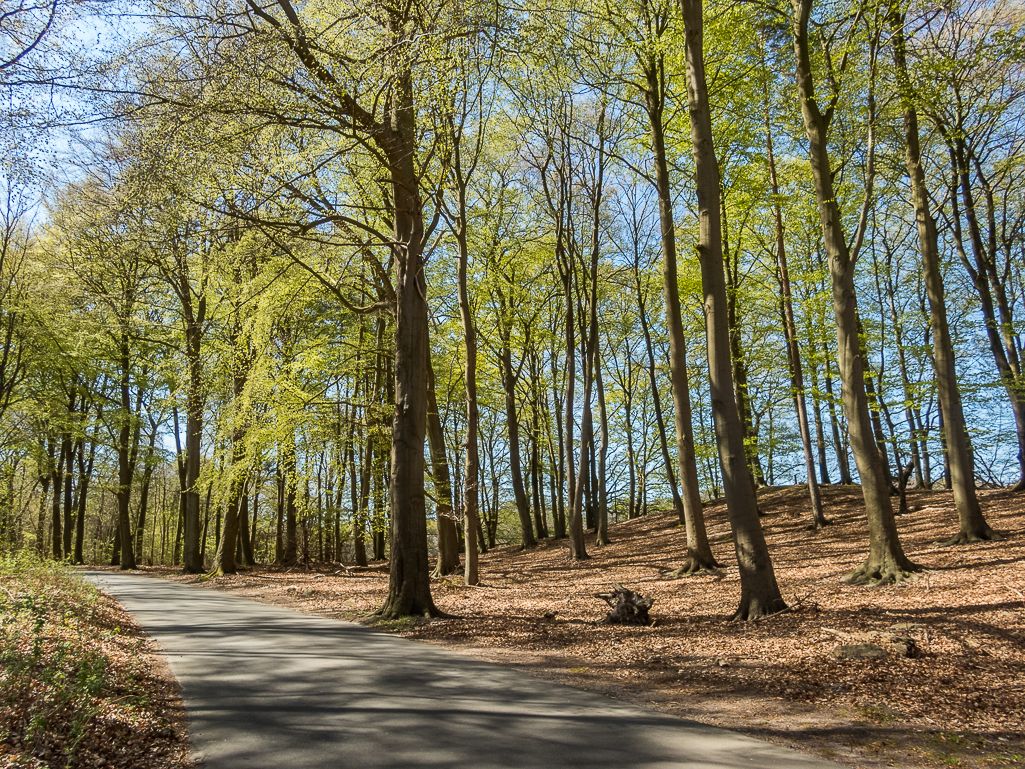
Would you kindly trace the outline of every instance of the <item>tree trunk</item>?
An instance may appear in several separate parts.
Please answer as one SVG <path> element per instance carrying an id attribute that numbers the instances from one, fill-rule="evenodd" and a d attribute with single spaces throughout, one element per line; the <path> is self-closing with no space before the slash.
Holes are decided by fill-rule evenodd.
<path id="1" fill-rule="evenodd" d="M 703 57 L 702 0 L 681 0 L 685 29 L 688 94 L 693 152 L 695 163 L 699 225 L 698 254 L 701 268 L 706 324 L 711 400 L 724 489 L 739 568 L 742 591 L 740 605 L 733 618 L 740 620 L 756 619 L 785 609 L 761 526 L 744 440 L 744 433 L 734 394 L 721 233 L 720 174 L 714 149 Z"/>
<path id="2" fill-rule="evenodd" d="M 680 523 L 685 525 L 687 520 L 672 460 L 670 455 L 660 393 L 656 376 L 656 364 L 646 312 L 640 276 L 639 265 L 635 264 L 635 280 L 639 309 L 639 319 L 641 323 L 648 363 L 647 367 L 654 411 L 665 472 L 672 494 L 675 512 Z"/>
<path id="3" fill-rule="evenodd" d="M 460 566 L 459 559 L 459 538 L 453 511 L 450 469 L 447 458 L 447 452 L 437 403 L 433 365 L 428 354 L 427 377 L 427 432 L 432 466 L 436 500 L 436 518 L 439 554 L 433 576 L 444 576 L 457 572 Z"/>
<path id="4" fill-rule="evenodd" d="M 51 518 L 52 526 L 51 538 L 53 559 L 60 561 L 63 557 L 63 544 L 61 506 L 61 493 L 66 462 L 71 450 L 71 442 L 69 436 L 63 436 L 61 443 L 57 462 L 53 467 L 52 483 L 53 487 L 52 512 Z"/>
<path id="5" fill-rule="evenodd" d="M 200 355 L 203 332 L 201 319 L 186 323 L 186 353 L 188 368 L 185 471 L 184 560 L 184 572 L 197 574 L 203 571 L 200 542 L 200 499 L 198 485 L 200 469 L 204 401 L 202 389 L 202 363 Z"/>
<path id="6" fill-rule="evenodd" d="M 66 557 L 71 557 L 73 552 L 73 544 L 75 525 L 74 517 L 73 492 L 74 478 L 73 465 L 76 457 L 81 455 L 83 449 L 84 438 L 78 438 L 70 444 L 70 450 L 65 465 L 63 489 L 63 551 Z"/>
<path id="7" fill-rule="evenodd" d="M 933 333 L 933 357 L 940 403 L 946 422 L 946 435 L 954 499 L 961 529 L 946 544 L 959 544 L 1000 539 L 983 517 L 976 493 L 974 463 L 968 439 L 961 397 L 957 382 L 955 356 L 948 325 L 936 224 L 929 207 L 929 198 L 921 156 L 918 122 L 905 55 L 904 15 L 892 6 L 888 18 L 893 35 L 893 57 L 904 110 L 905 158 L 911 184 L 912 203 L 915 213 L 920 250 L 930 310 L 930 321 Z"/>
<path id="8" fill-rule="evenodd" d="M 288 565 L 295 565 L 298 561 L 297 515 L 296 500 L 298 482 L 297 469 L 297 449 L 294 428 L 290 428 L 290 433 L 286 438 L 286 443 L 283 449 L 284 454 L 282 471 L 283 475 L 284 506 L 282 563 Z"/>
<path id="9" fill-rule="evenodd" d="M 843 404 L 856 463 L 860 474 L 869 528 L 870 550 L 866 562 L 844 577 L 846 581 L 856 584 L 900 581 L 920 569 L 905 556 L 898 536 L 883 465 L 874 444 L 864 378 L 864 368 L 858 331 L 854 278 L 854 270 L 857 251 L 852 255 L 845 239 L 842 219 L 837 202 L 828 150 L 828 127 L 832 112 L 820 113 L 816 97 L 809 51 L 808 29 L 812 0 L 792 0 L 794 13 L 793 29 L 798 83 L 803 117 L 808 137 L 812 172 L 832 285 L 833 303 L 837 329 L 838 359 L 843 385 Z"/>
<path id="10" fill-rule="evenodd" d="M 357 484 L 357 474 L 355 456 L 355 427 L 354 425 L 347 444 L 348 458 L 351 513 L 351 521 L 353 540 L 354 561 L 357 566 L 366 567 L 368 563 L 365 542 L 365 517 L 363 513 L 365 503 L 361 494 L 361 486 Z M 355 408 L 353 409 L 353 422 L 355 426 Z"/>
<path id="11" fill-rule="evenodd" d="M 824 515 L 819 489 L 815 473 L 815 464 L 807 409 L 803 370 L 794 316 L 791 289 L 784 237 L 784 229 L 777 175 L 768 99 L 768 87 L 766 82 L 763 87 L 765 109 L 766 145 L 771 187 L 776 235 L 776 249 L 777 275 L 781 290 L 781 298 L 789 368 L 804 456 L 807 482 L 812 513 L 812 524 L 815 529 L 820 529 L 831 522 Z M 821 420 L 818 425 L 821 434 Z"/>
<path id="12" fill-rule="evenodd" d="M 671 381 L 674 405 L 676 436 L 680 473 L 681 499 L 687 536 L 687 555 L 677 574 L 687 574 L 718 568 L 709 545 L 700 496 L 692 422 L 692 412 L 688 380 L 686 346 L 679 292 L 673 197 L 671 192 L 665 143 L 663 113 L 665 102 L 663 61 L 651 53 L 645 63 L 646 90 L 644 96 L 651 129 L 652 154 L 659 205 L 663 258 L 663 284 L 666 306 L 666 323 L 669 334 Z"/>
<path id="13" fill-rule="evenodd" d="M 479 412 L 476 377 L 477 363 L 477 335 L 469 300 L 467 273 L 469 259 L 466 225 L 466 184 L 463 177 L 459 145 L 456 141 L 454 149 L 455 161 L 452 169 L 456 177 L 457 210 L 453 227 L 458 247 L 457 290 L 465 353 L 463 370 L 466 411 L 466 422 L 464 472 L 463 526 L 465 555 L 464 560 L 464 584 L 479 585 L 478 533 L 481 529 L 478 505 L 480 469 L 478 438 Z"/>
<path id="14" fill-rule="evenodd" d="M 510 470 L 517 512 L 519 517 L 521 532 L 521 543 L 523 548 L 531 548 L 536 546 L 537 542 L 533 529 L 529 505 L 523 484 L 516 391 L 518 376 L 513 369 L 511 345 L 511 309 L 507 304 L 500 288 L 497 292 L 502 310 L 499 322 L 499 334 L 501 342 L 499 358 L 506 416 Z"/>
<path id="15" fill-rule="evenodd" d="M 406 63 L 393 74 L 390 91 L 391 108 L 387 139 L 393 210 L 396 311 L 394 372 L 395 404 L 392 433 L 390 493 L 392 538 L 388 597 L 378 613 L 387 618 L 414 615 L 439 616 L 431 596 L 428 557 L 424 487 L 424 453 L 427 409 L 426 374 L 429 353 L 427 336 L 428 320 L 423 255 L 423 210 L 419 192 L 420 185 L 416 167 L 416 130 L 412 75 Z M 397 43 L 406 35 L 396 14 L 393 32 Z"/>
<path id="16" fill-rule="evenodd" d="M 597 474 L 597 528 L 596 545 L 603 546 L 611 543 L 608 533 L 608 489 L 606 481 L 607 473 L 607 458 L 609 446 L 609 439 L 608 416 L 602 377 L 600 355 L 595 360 L 595 374 L 599 407 L 600 433 L 600 445 L 598 451 Z"/>

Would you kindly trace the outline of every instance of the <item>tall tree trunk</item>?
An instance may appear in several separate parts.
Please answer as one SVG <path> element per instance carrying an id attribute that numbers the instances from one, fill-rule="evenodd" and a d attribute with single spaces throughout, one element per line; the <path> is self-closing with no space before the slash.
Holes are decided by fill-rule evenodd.
<path id="1" fill-rule="evenodd" d="M 644 97 L 651 130 L 652 154 L 659 206 L 663 257 L 663 284 L 666 307 L 666 323 L 669 335 L 671 380 L 674 405 L 676 436 L 682 493 L 681 498 L 687 536 L 687 555 L 677 574 L 687 574 L 718 567 L 709 545 L 700 496 L 697 468 L 687 367 L 686 340 L 684 336 L 679 292 L 673 198 L 670 185 L 663 119 L 665 100 L 665 76 L 662 55 L 653 53 L 643 62 L 646 85 Z"/>
<path id="2" fill-rule="evenodd" d="M 861 234 L 856 238 L 853 253 L 848 247 L 834 187 L 828 148 L 828 129 L 833 109 L 821 112 L 817 102 L 810 57 L 808 31 L 812 0 L 792 0 L 794 13 L 793 30 L 798 82 L 802 112 L 808 137 L 811 165 L 833 292 L 833 303 L 837 329 L 838 359 L 843 385 L 843 401 L 851 441 L 861 480 L 869 528 L 870 550 L 866 562 L 844 577 L 850 583 L 872 583 L 900 581 L 920 568 L 906 558 L 898 536 L 884 467 L 874 444 L 864 378 L 864 368 L 858 331 L 854 278 L 854 271 Z"/>
<path id="3" fill-rule="evenodd" d="M 357 566 L 366 567 L 368 563 L 365 542 L 365 535 L 366 531 L 363 501 L 361 494 L 361 487 L 357 482 L 357 466 L 355 452 L 355 421 L 356 415 L 354 406 L 352 415 L 353 427 L 350 433 L 347 446 L 348 457 L 350 498 L 354 561 Z"/>
<path id="4" fill-rule="evenodd" d="M 552 396 L 553 410 L 557 443 L 557 455 L 552 458 L 553 470 L 552 469 L 553 498 L 554 538 L 559 539 L 567 537 L 566 499 L 565 495 L 566 483 L 566 465 L 565 434 L 563 422 L 563 405 L 559 398 L 556 387 L 558 366 L 556 353 L 553 348 L 550 354 L 550 365 L 553 385 Z"/>
<path id="5" fill-rule="evenodd" d="M 134 551 L 140 560 L 144 550 L 144 538 L 146 527 L 149 497 L 152 478 L 156 465 L 154 460 L 157 426 L 153 425 L 144 462 L 143 478 L 140 490 L 139 512 L 135 534 L 135 541 Z"/>
<path id="6" fill-rule="evenodd" d="M 972 281 L 979 299 L 990 350 L 1002 382 L 1008 395 L 1015 423 L 1018 447 L 1019 480 L 1013 491 L 1025 491 L 1025 388 L 1022 384 L 1022 371 L 1015 342 L 1009 333 L 1005 334 L 1010 318 L 1010 310 L 1003 295 L 1003 291 L 995 260 L 995 222 L 990 221 L 989 249 L 984 242 L 971 181 L 967 144 L 964 138 L 947 131 L 944 137 L 948 144 L 953 176 L 951 185 L 952 229 L 959 256 Z M 963 242 L 962 215 L 967 225 L 974 262 L 970 261 Z M 991 212 L 994 203 L 990 199 L 989 203 Z M 948 489 L 953 481 L 948 478 Z"/>
<path id="7" fill-rule="evenodd" d="M 427 432 L 432 466 L 436 500 L 436 518 L 439 553 L 434 576 L 444 576 L 457 572 L 460 566 L 459 557 L 459 537 L 453 512 L 450 467 L 448 463 L 446 447 L 437 402 L 433 364 L 428 354 L 427 378 Z"/>
<path id="8" fill-rule="evenodd" d="M 730 349 L 732 365 L 732 373 L 738 410 L 753 483 L 757 487 L 766 485 L 759 454 L 758 437 L 758 428 L 752 413 L 748 388 L 748 369 L 742 341 L 738 296 L 740 289 L 739 265 L 735 263 L 736 258 L 729 250 L 727 226 L 728 220 L 725 199 L 720 190 L 721 215 L 720 219 L 722 231 L 721 235 L 727 303 L 726 316 L 730 337 Z"/>
<path id="9" fill-rule="evenodd" d="M 521 544 L 523 548 L 534 548 L 537 543 L 531 519 L 530 507 L 523 484 L 518 412 L 516 393 L 518 375 L 513 367 L 511 345 L 511 329 L 512 325 L 511 308 L 500 288 L 497 292 L 502 310 L 502 317 L 499 322 L 500 349 L 499 358 L 506 416 L 510 470 L 517 512 L 519 517 L 521 533 Z"/>
<path id="10" fill-rule="evenodd" d="M 463 525 L 465 554 L 464 561 L 464 584 L 479 585 L 478 532 L 481 528 L 478 504 L 479 494 L 480 464 L 478 443 L 479 411 L 476 377 L 477 363 L 477 333 L 470 305 L 467 278 L 468 263 L 466 182 L 463 176 L 459 142 L 455 142 L 453 172 L 456 177 L 457 208 L 453 227 L 458 247 L 457 292 L 464 343 L 464 387 L 466 410 L 466 432 L 464 440 L 464 474 Z M 483 533 L 480 538 L 483 545 Z"/>
<path id="11" fill-rule="evenodd" d="M 412 73 L 405 63 L 392 75 L 390 121 L 387 140 L 387 157 L 391 180 L 393 211 L 396 312 L 394 373 L 395 407 L 392 430 L 390 494 L 392 538 L 388 595 L 378 614 L 387 618 L 411 615 L 438 615 L 430 590 L 424 486 L 424 453 L 427 409 L 426 376 L 428 361 L 428 319 L 423 254 L 423 208 L 419 193 L 420 183 L 416 167 L 417 139 Z M 397 44 L 407 34 L 397 13 L 392 31 Z"/>
<path id="12" fill-rule="evenodd" d="M 74 479 L 73 464 L 77 456 L 80 456 L 84 446 L 84 438 L 80 437 L 70 444 L 70 450 L 65 465 L 63 489 L 63 550 L 66 557 L 72 557 L 75 525 L 74 517 L 73 493 Z"/>
<path id="13" fill-rule="evenodd" d="M 781 298 L 789 368 L 804 456 L 807 482 L 812 513 L 812 522 L 815 529 L 820 529 L 831 522 L 824 515 L 819 489 L 815 473 L 815 464 L 807 409 L 803 370 L 794 315 L 790 280 L 785 245 L 783 220 L 774 151 L 774 146 L 769 108 L 767 80 L 763 87 L 767 156 L 771 186 L 776 237 L 776 251 L 777 275 L 781 290 Z M 821 420 L 818 424 L 821 433 Z"/>
<path id="14" fill-rule="evenodd" d="M 52 527 L 51 538 L 53 559 L 59 560 L 63 558 L 63 544 L 61 506 L 61 493 L 66 464 L 71 450 L 71 439 L 66 435 L 62 437 L 57 463 L 53 467 L 52 482 L 53 486 L 52 513 L 51 517 Z"/>
<path id="15" fill-rule="evenodd" d="M 117 448 L 118 466 L 118 485 L 116 494 L 121 548 L 119 565 L 121 570 L 129 570 L 137 568 L 134 552 L 130 516 L 130 496 L 134 474 L 134 464 L 132 460 L 132 434 L 139 432 L 134 429 L 129 377 L 131 369 L 129 342 L 127 335 L 123 335 L 121 341 L 121 359 L 119 435 Z"/>
<path id="16" fill-rule="evenodd" d="M 656 362 L 649 328 L 647 320 L 643 291 L 640 278 L 639 266 L 635 263 L 635 281 L 639 310 L 639 319 L 641 323 L 648 363 L 647 368 L 654 412 L 665 471 L 672 495 L 676 514 L 681 524 L 686 524 L 685 508 L 680 492 L 669 449 L 660 393 L 656 376 Z M 688 565 L 696 565 L 695 561 L 688 557 Z"/>
<path id="17" fill-rule="evenodd" d="M 566 391 L 564 402 L 565 443 L 564 448 L 564 459 L 569 492 L 568 519 L 569 554 L 571 559 L 580 560 L 588 558 L 584 539 L 582 510 L 576 502 L 576 490 L 578 482 L 573 454 L 574 448 L 575 391 L 576 375 L 575 325 L 573 303 L 573 269 L 570 255 L 563 254 L 558 257 L 566 303 L 565 328 L 566 344 L 565 348 L 566 364 Z M 557 242 L 557 252 L 564 248 L 560 238 Z"/>
<path id="18" fill-rule="evenodd" d="M 596 545 L 603 546 L 611 543 L 608 533 L 608 489 L 606 481 L 607 473 L 607 458 L 609 446 L 609 437 L 608 416 L 599 355 L 596 359 L 595 372 L 599 409 L 600 444 L 598 450 L 597 472 L 598 490 L 597 530 Z"/>
<path id="19" fill-rule="evenodd" d="M 38 478 L 41 488 L 37 520 L 36 543 L 36 552 L 41 557 L 45 556 L 46 550 L 47 499 L 54 472 L 55 456 L 55 442 L 49 437 L 46 441 L 47 459 L 47 466 L 41 469 Z"/>
<path id="20" fill-rule="evenodd" d="M 918 121 L 905 55 L 904 14 L 892 5 L 888 17 L 893 36 L 893 57 L 904 110 L 905 158 L 911 184 L 912 203 L 915 213 L 919 243 L 930 310 L 930 319 L 933 335 L 933 358 L 940 403 L 946 422 L 946 435 L 954 499 L 961 529 L 946 544 L 961 544 L 1002 538 L 988 524 L 982 514 L 976 493 L 974 463 L 968 439 L 961 397 L 957 383 L 955 357 L 947 319 L 936 224 L 931 214 L 920 147 Z"/>
<path id="21" fill-rule="evenodd" d="M 282 454 L 281 462 L 282 520 L 282 553 L 281 562 L 286 565 L 295 565 L 298 561 L 297 513 L 296 506 L 296 497 L 298 481 L 297 472 L 297 449 L 294 428 L 290 427 L 284 443 L 281 448 Z"/>
<path id="22" fill-rule="evenodd" d="M 236 427 L 231 438 L 231 458 L 227 471 L 229 475 L 229 490 L 224 512 L 221 533 L 209 576 L 237 574 L 236 552 L 238 548 L 243 517 L 248 515 L 245 504 L 248 494 L 247 482 L 249 473 L 245 465 L 245 446 L 243 436 L 239 434 L 241 428 Z"/>
<path id="23" fill-rule="evenodd" d="M 740 574 L 742 594 L 739 607 L 733 618 L 740 620 L 754 619 L 784 610 L 786 606 L 779 589 L 758 515 L 758 509 L 744 441 L 744 433 L 734 394 L 721 233 L 720 174 L 714 149 L 703 56 L 702 0 L 681 0 L 685 29 L 688 94 L 698 205 L 699 231 L 698 250 L 703 286 L 711 397 L 724 488 Z"/>
<path id="24" fill-rule="evenodd" d="M 188 368 L 185 462 L 184 521 L 184 572 L 198 574 L 203 570 L 200 541 L 200 493 L 198 487 L 200 468 L 204 401 L 203 392 L 201 350 L 205 299 L 201 303 L 201 318 L 187 321 L 186 330 L 186 353 Z"/>

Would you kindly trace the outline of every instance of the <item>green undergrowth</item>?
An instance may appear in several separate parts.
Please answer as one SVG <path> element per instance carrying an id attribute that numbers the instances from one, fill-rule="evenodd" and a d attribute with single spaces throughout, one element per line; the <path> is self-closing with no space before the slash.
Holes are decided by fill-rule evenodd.
<path id="1" fill-rule="evenodd" d="M 146 700 L 133 658 L 142 641 L 123 636 L 110 601 L 64 566 L 24 552 L 0 555 L 0 767 L 67 768 L 121 763 L 107 756 L 129 737 L 134 727 L 124 713 Z"/>

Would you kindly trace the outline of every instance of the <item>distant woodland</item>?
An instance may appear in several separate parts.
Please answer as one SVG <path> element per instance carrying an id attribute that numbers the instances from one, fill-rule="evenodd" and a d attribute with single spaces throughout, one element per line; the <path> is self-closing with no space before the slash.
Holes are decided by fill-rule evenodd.
<path id="1" fill-rule="evenodd" d="M 793 0 L 788 4 L 686 0 L 502 0 L 153 0 L 142 2 L 14 0 L 0 16 L 0 545 L 82 563 L 179 565 L 189 573 L 229 574 L 258 562 L 389 561 L 392 581 L 382 615 L 435 614 L 429 574 L 457 574 L 476 585 L 479 554 L 497 546 L 566 537 L 568 558 L 586 559 L 585 529 L 607 544 L 609 523 L 672 508 L 688 534 L 678 574 L 717 569 L 703 521 L 703 501 L 726 499 L 742 581 L 737 620 L 785 609 L 759 519 L 757 487 L 806 484 L 813 529 L 830 524 L 818 487 L 860 483 L 870 532 L 864 563 L 844 578 L 852 584 L 899 582 L 921 569 L 904 554 L 896 522 L 907 488 L 951 488 L 959 515 L 949 523 L 951 547 L 996 539 L 975 497 L 978 487 L 1025 487 L 1025 376 L 1022 372 L 1025 274 L 1025 15 L 1009 0 Z"/>

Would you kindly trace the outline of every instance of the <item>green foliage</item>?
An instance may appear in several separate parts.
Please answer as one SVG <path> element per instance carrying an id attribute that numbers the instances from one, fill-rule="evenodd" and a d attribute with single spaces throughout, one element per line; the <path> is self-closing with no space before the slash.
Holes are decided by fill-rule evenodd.
<path id="1" fill-rule="evenodd" d="M 44 756 L 58 745 L 70 766 L 91 722 L 101 710 L 101 695 L 107 685 L 108 659 L 96 647 L 94 636 L 106 632 L 96 625 L 96 604 L 99 592 L 73 575 L 63 566 L 22 551 L 0 557 L 0 619 L 0 684 L 3 690 L 3 707 L 0 711 L 0 731 L 5 742 L 26 755 Z"/>

